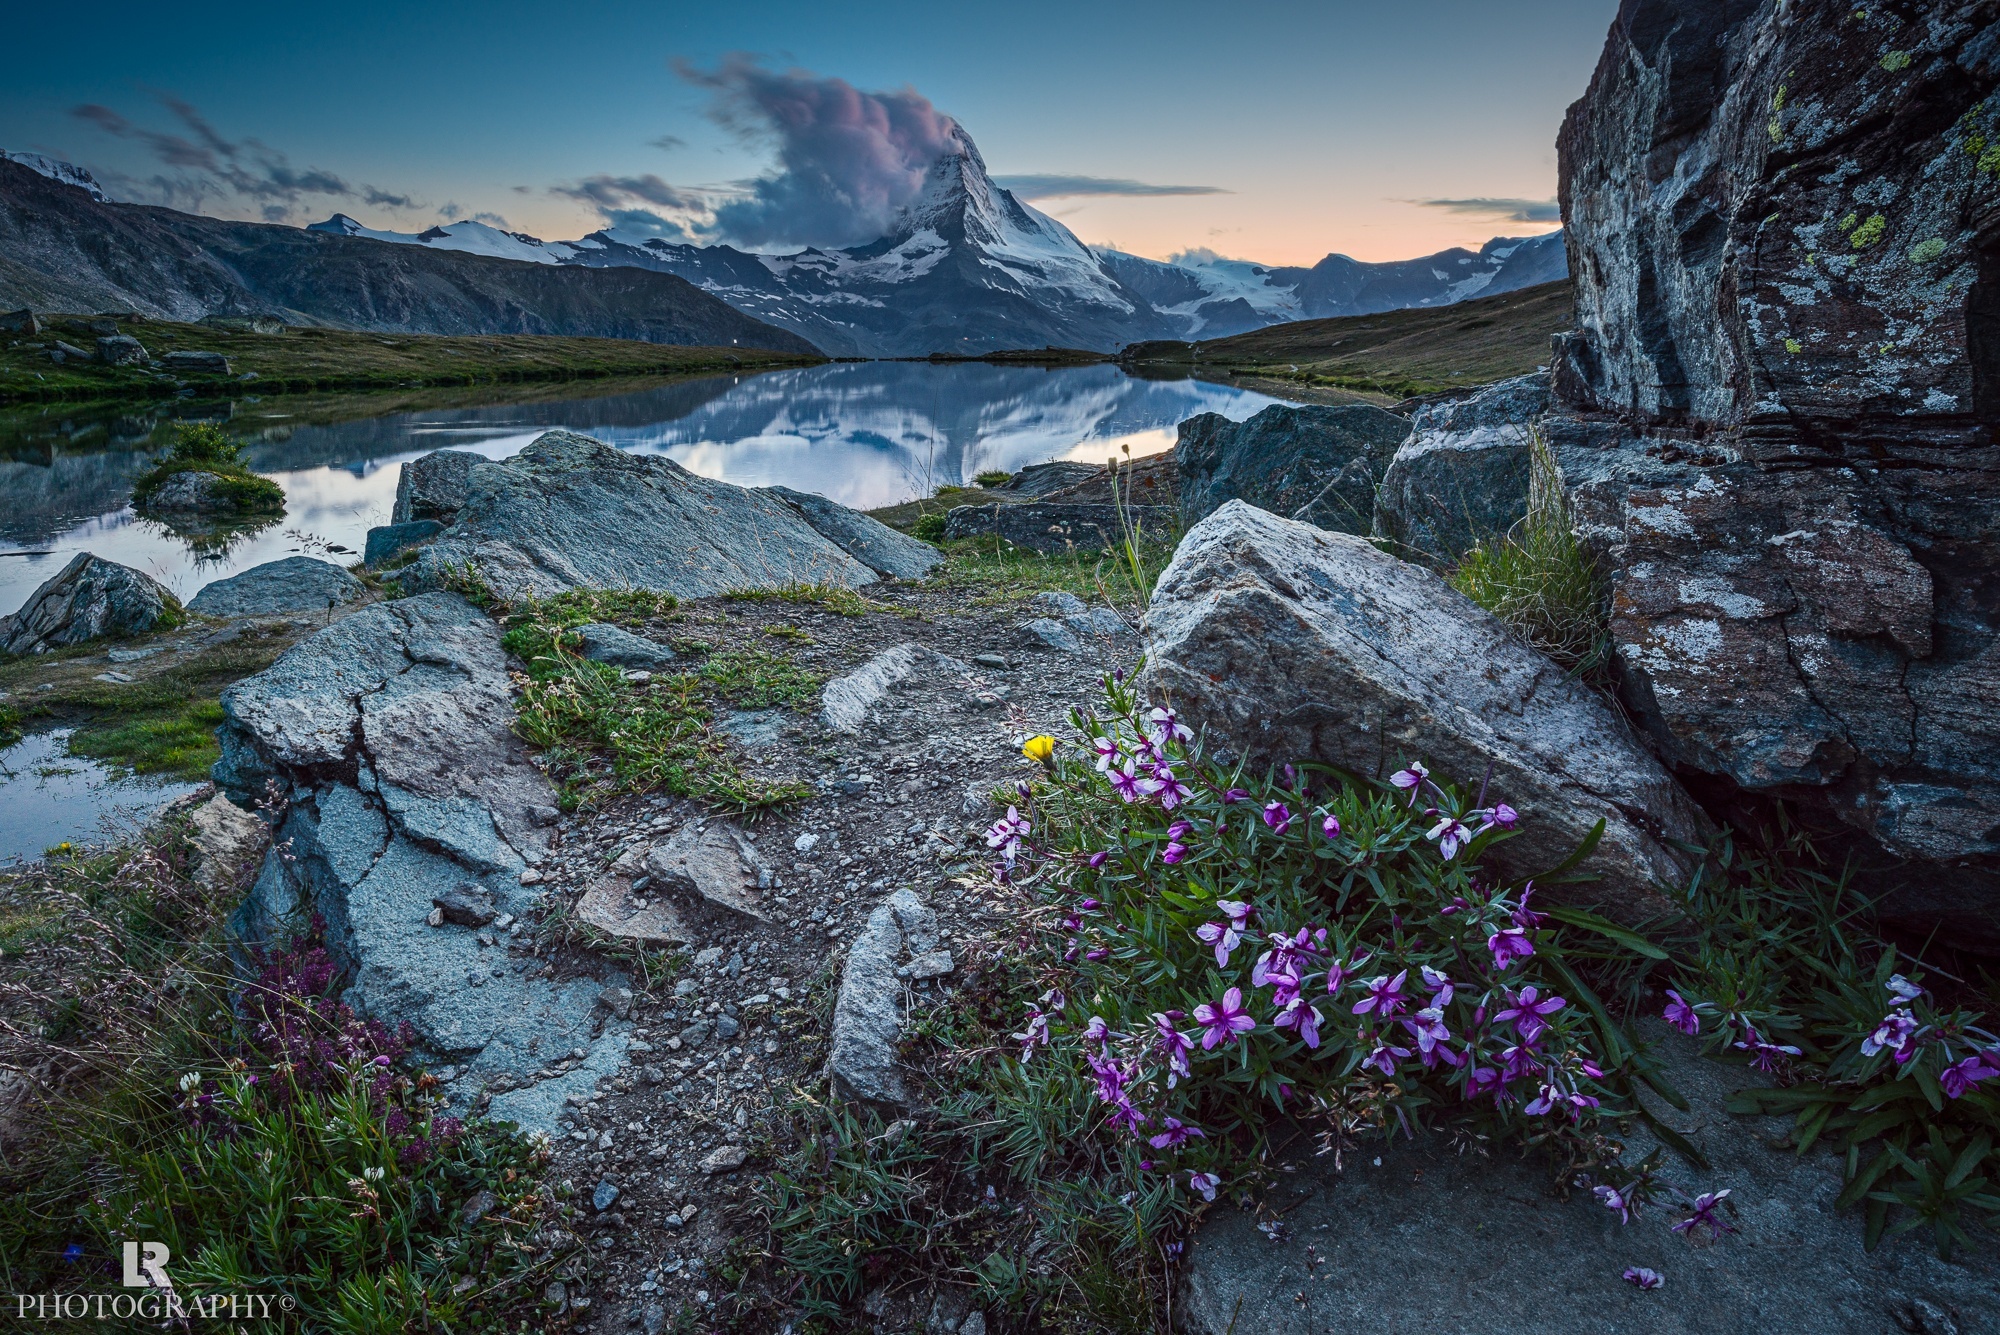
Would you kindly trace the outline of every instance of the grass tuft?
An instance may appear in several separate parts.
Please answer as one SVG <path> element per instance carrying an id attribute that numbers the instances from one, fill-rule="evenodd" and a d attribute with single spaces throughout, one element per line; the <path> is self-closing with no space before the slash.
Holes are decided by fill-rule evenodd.
<path id="1" fill-rule="evenodd" d="M 874 609 L 874 605 L 848 586 L 831 583 L 791 583 L 772 587 L 737 590 L 724 595 L 726 599 L 759 603 L 778 601 L 799 605 L 815 605 L 844 616 L 858 617 Z"/>
<path id="2" fill-rule="evenodd" d="M 1567 502 L 1561 471 L 1547 442 L 1538 430 L 1530 428 L 1530 482 L 1527 512 L 1509 533 L 1477 544 L 1447 577 L 1453 587 L 1510 625 L 1565 670 L 1591 680 L 1601 676 L 1610 658 L 1606 585 L 1596 559 L 1576 533 Z"/>
<path id="3" fill-rule="evenodd" d="M 161 486 L 182 473 L 205 473 L 216 480 L 215 490 L 234 511 L 245 514 L 283 512 L 285 501 L 283 490 L 275 482 L 254 473 L 240 462 L 240 445 L 230 440 L 214 423 L 175 423 L 175 438 L 167 453 L 134 483 L 133 504 L 142 512 Z"/>

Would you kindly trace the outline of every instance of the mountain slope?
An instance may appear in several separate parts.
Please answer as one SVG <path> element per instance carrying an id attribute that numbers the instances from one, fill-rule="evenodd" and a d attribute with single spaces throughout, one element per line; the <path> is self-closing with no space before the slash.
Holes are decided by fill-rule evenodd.
<path id="1" fill-rule="evenodd" d="M 1190 369 L 1282 380 L 1307 386 L 1402 397 L 1476 385 L 1532 371 L 1549 360 L 1551 336 L 1574 325 L 1573 285 L 1564 280 L 1440 307 L 1409 308 L 1362 315 L 1290 322 L 1202 342 L 1161 342 L 1130 347 L 1120 361 L 1138 370 L 1155 365 L 1183 375 Z"/>
<path id="2" fill-rule="evenodd" d="M 271 225 L 230 222 L 155 207 L 99 202 L 85 191 L 16 161 L 0 160 L 0 309 L 22 306 L 71 311 L 127 309 L 164 319 L 197 320 L 208 315 L 272 315 L 294 324 L 406 333 L 519 333 L 622 338 L 669 344 L 758 347 L 790 352 L 815 352 L 806 339 L 754 319 L 668 273 L 523 263 Z"/>

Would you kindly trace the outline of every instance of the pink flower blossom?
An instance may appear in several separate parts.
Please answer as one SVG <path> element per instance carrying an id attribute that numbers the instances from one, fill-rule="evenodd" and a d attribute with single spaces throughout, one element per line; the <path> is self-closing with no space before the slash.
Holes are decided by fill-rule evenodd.
<path id="1" fill-rule="evenodd" d="M 1241 990 L 1231 986 L 1217 1004 L 1201 1003 L 1194 1011 L 1194 1018 L 1204 1029 L 1202 1044 L 1204 1050 L 1236 1041 L 1237 1037 L 1256 1028 L 1256 1022 L 1244 1006 Z"/>
<path id="2" fill-rule="evenodd" d="M 1166 1116 L 1163 1123 L 1165 1128 L 1162 1132 L 1151 1137 L 1149 1143 L 1154 1149 L 1165 1149 L 1178 1147 L 1191 1138 L 1205 1138 L 1205 1132 L 1198 1127 L 1182 1123 L 1178 1118 Z"/>
<path id="3" fill-rule="evenodd" d="M 1509 927 L 1498 931 L 1488 937 L 1487 946 L 1492 954 L 1495 970 L 1504 970 L 1515 960 L 1532 956 L 1536 951 L 1523 930 Z"/>
<path id="4" fill-rule="evenodd" d="M 1247 902 L 1219 900 L 1216 907 L 1228 918 L 1227 923 L 1207 922 L 1198 927 L 1195 933 L 1198 939 L 1213 946 L 1218 968 L 1227 966 L 1230 955 L 1239 944 L 1249 916 L 1255 911 Z"/>
<path id="5" fill-rule="evenodd" d="M 1392 979 L 1385 975 L 1380 975 L 1364 983 L 1368 995 L 1351 1007 L 1354 1014 L 1366 1014 L 1372 1012 L 1385 1019 L 1394 1015 L 1402 1008 L 1407 999 L 1401 989 L 1407 978 L 1407 970 L 1402 970 Z"/>

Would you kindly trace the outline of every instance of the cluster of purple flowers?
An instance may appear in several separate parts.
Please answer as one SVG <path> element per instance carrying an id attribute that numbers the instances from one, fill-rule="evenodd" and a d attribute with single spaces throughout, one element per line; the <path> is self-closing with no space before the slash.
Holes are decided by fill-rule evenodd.
<path id="1" fill-rule="evenodd" d="M 412 1082 L 395 1068 L 412 1049 L 415 1034 L 406 1023 L 393 1031 L 375 1020 L 363 1020 L 332 995 L 340 978 L 339 968 L 314 938 L 285 950 L 260 955 L 258 979 L 244 990 L 241 1007 L 246 1026 L 244 1052 L 230 1062 L 232 1078 L 227 1082 L 193 1072 L 181 1079 L 182 1106 L 192 1121 L 220 1138 L 237 1134 L 236 1103 L 250 1097 L 262 1108 L 284 1108 L 303 1098 L 361 1087 L 405 1169 L 428 1161 L 439 1147 L 463 1133 L 457 1118 L 433 1117 L 414 1095 Z"/>

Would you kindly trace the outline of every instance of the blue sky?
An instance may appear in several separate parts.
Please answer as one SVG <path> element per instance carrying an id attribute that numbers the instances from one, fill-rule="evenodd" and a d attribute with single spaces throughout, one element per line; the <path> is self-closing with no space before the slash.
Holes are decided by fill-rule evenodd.
<path id="1" fill-rule="evenodd" d="M 256 198 L 221 190 L 202 197 L 202 211 L 245 218 L 282 206 L 292 222 L 344 211 L 370 224 L 414 231 L 448 212 L 490 215 L 545 237 L 573 237 L 604 222 L 586 201 L 554 191 L 594 176 L 654 178 L 676 190 L 723 189 L 773 171 L 773 141 L 716 123 L 716 91 L 675 73 L 674 62 L 713 72 L 735 52 L 870 90 L 911 90 L 965 127 L 997 176 L 1075 176 L 1210 188 L 1199 195 L 1070 194 L 1035 201 L 1086 239 L 1156 256 L 1196 247 L 1273 263 L 1309 263 L 1334 250 L 1378 261 L 1550 226 L 1505 203 L 1444 205 L 1416 201 L 1547 201 L 1555 192 L 1554 138 L 1564 107 L 1582 92 L 1616 7 L 1615 0 L 1543 0 L 1506 7 L 1460 0 L 1106 4 L 1078 1 L 973 7 L 929 4 L 517 4 L 476 4 L 20 6 L 0 58 L 0 147 L 48 152 L 97 169 L 127 198 L 159 193 L 145 182 L 163 172 L 144 131 L 200 139 L 163 96 L 181 101 L 257 171 L 321 172 L 349 188 Z M 363 188 L 413 201 L 409 209 L 368 203 Z M 115 114 L 80 118 L 86 104 Z"/>

